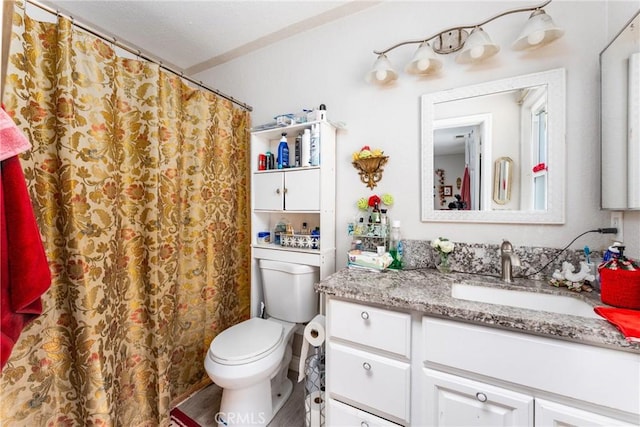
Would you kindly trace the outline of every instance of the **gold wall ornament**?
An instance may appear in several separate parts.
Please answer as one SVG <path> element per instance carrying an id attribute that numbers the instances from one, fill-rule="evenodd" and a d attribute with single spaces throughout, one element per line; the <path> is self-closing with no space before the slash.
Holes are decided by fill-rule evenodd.
<path id="1" fill-rule="evenodd" d="M 352 164 L 358 171 L 361 181 L 371 189 L 373 189 L 382 178 L 383 166 L 388 162 L 388 156 L 375 156 L 377 157 L 372 157 L 356 159 L 353 160 Z"/>

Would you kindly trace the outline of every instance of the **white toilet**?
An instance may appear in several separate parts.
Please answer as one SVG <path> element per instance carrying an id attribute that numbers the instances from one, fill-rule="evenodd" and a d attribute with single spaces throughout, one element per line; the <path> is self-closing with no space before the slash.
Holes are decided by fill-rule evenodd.
<path id="1" fill-rule="evenodd" d="M 264 296 L 266 319 L 255 317 L 228 328 L 215 337 L 211 344 L 205 360 L 205 368 L 210 378 L 223 389 L 220 412 L 215 416 L 219 426 L 239 425 L 266 426 L 290 396 L 293 386 L 287 375 L 288 368 L 292 355 L 293 334 L 298 324 L 310 321 L 318 312 L 318 296 L 312 287 L 319 279 L 318 268 L 310 266 L 266 260 L 259 260 Z"/>

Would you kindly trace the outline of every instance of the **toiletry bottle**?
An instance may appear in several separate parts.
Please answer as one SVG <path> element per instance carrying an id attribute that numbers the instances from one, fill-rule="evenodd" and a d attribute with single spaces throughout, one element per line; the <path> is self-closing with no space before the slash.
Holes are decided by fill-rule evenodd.
<path id="1" fill-rule="evenodd" d="M 382 223 L 381 222 L 381 213 L 379 208 L 379 204 L 376 202 L 374 205 L 372 212 L 372 222 L 378 224 Z"/>
<path id="2" fill-rule="evenodd" d="M 307 224 L 307 222 L 303 222 L 302 224 L 301 233 L 299 234 L 305 235 L 309 234 L 309 230 Z"/>
<path id="3" fill-rule="evenodd" d="M 320 163 L 320 142 L 319 125 L 317 124 L 312 125 L 310 144 L 310 162 L 311 166 L 318 166 Z"/>
<path id="4" fill-rule="evenodd" d="M 274 169 L 274 157 L 272 152 L 268 151 L 266 153 L 266 168 L 267 170 Z"/>
<path id="5" fill-rule="evenodd" d="M 296 167 L 300 167 L 301 165 L 301 157 L 302 133 L 299 133 L 296 137 L 295 141 L 294 162 L 294 166 Z"/>
<path id="6" fill-rule="evenodd" d="M 380 212 L 381 237 L 387 237 L 388 231 L 388 224 L 387 209 L 381 209 Z"/>
<path id="7" fill-rule="evenodd" d="M 302 137 L 301 152 L 301 166 L 306 167 L 310 166 L 310 155 L 311 133 L 310 129 L 305 129 Z"/>
<path id="8" fill-rule="evenodd" d="M 277 165 L 278 169 L 288 168 L 289 164 L 289 150 L 286 135 L 286 133 L 282 133 L 282 137 L 279 144 L 278 149 L 278 163 Z"/>
<path id="9" fill-rule="evenodd" d="M 320 114 L 318 118 L 320 120 L 325 121 L 327 120 L 326 113 L 326 105 L 324 104 L 320 104 L 319 108 Z"/>
<path id="10" fill-rule="evenodd" d="M 393 261 L 389 268 L 394 269 L 402 269 L 402 261 L 403 251 L 401 239 L 400 226 L 401 224 L 399 220 L 395 220 L 392 224 L 390 240 L 390 248 L 389 252 L 393 258 Z"/>
<path id="11" fill-rule="evenodd" d="M 312 240 L 312 249 L 319 249 L 320 229 L 319 227 L 315 227 L 315 229 L 311 231 L 311 236 L 316 236 L 317 238 Z"/>

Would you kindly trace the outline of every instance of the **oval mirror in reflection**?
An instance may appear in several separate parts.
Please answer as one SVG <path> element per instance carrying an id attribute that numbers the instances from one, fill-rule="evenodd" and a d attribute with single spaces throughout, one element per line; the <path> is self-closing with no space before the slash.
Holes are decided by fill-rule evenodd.
<path id="1" fill-rule="evenodd" d="M 495 161 L 494 168 L 494 185 L 493 198 L 494 202 L 501 205 L 505 205 L 510 201 L 513 182 L 512 173 L 513 175 L 513 160 L 508 157 L 500 157 Z"/>

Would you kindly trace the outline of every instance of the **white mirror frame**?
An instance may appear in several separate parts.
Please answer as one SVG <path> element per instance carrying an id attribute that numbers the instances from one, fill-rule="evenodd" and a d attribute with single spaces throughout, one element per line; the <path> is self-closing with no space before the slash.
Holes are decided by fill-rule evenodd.
<path id="1" fill-rule="evenodd" d="M 422 122 L 421 217 L 422 222 L 466 222 L 489 223 L 527 223 L 560 224 L 565 223 L 566 159 L 565 126 L 566 116 L 565 69 L 561 68 L 552 70 L 509 78 L 422 95 L 421 101 Z M 547 85 L 548 108 L 548 139 L 549 143 L 548 166 L 547 210 L 543 211 L 527 210 L 434 210 L 434 130 L 435 104 L 536 86 Z"/>

